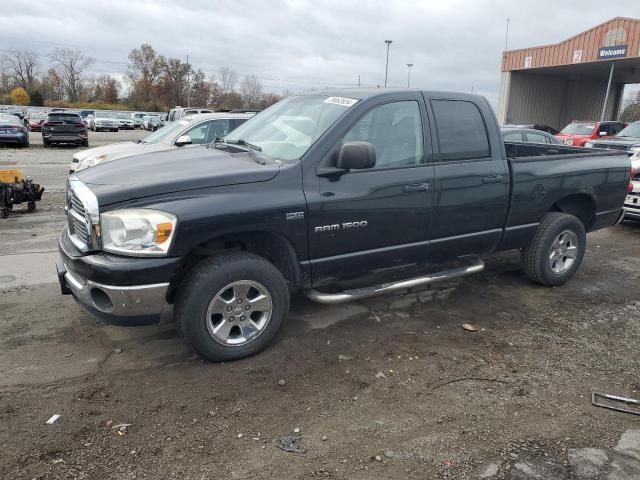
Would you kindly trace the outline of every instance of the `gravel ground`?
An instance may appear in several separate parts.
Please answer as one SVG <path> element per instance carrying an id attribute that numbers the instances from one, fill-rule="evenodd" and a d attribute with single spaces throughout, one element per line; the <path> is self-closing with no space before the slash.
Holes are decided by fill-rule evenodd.
<path id="1" fill-rule="evenodd" d="M 172 323 L 127 329 L 99 324 L 83 313 L 70 298 L 61 296 L 53 274 L 56 238 L 63 224 L 63 194 L 52 187 L 62 184 L 72 149 L 47 150 L 33 146 L 27 150 L 0 149 L 0 166 L 18 166 L 49 188 L 35 213 L 28 214 L 19 208 L 0 225 L 0 479 L 206 479 L 210 478 L 455 479 L 640 479 L 640 435 L 637 417 L 591 406 L 593 390 L 640 398 L 637 346 L 640 335 L 640 224 L 626 224 L 591 234 L 583 266 L 571 283 L 557 289 L 530 284 L 520 271 L 517 253 L 504 253 L 489 260 L 484 273 L 424 290 L 339 306 L 321 306 L 295 296 L 290 317 L 273 346 L 257 356 L 232 363 L 210 364 L 199 361 L 178 336 Z M 296 435 L 305 453 L 286 453 L 275 446 L 275 439 Z M 127 132 L 92 136 L 121 139 Z M 52 426 L 44 423 L 54 414 L 62 415 Z M 475 325 L 477 332 L 462 329 L 464 323 Z"/>

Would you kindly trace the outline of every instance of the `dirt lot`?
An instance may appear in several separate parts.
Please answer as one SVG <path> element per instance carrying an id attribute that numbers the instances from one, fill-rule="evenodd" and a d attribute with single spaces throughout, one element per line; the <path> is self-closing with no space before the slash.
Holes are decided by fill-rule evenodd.
<path id="1" fill-rule="evenodd" d="M 99 324 L 82 312 L 70 297 L 61 296 L 53 274 L 56 238 L 63 225 L 63 194 L 60 189 L 73 149 L 49 150 L 33 147 L 28 150 L 0 149 L 0 166 L 18 166 L 50 188 L 34 214 L 24 213 L 19 205 L 11 217 L 0 224 L 0 479 L 206 479 L 213 478 L 452 479 L 494 478 L 523 479 L 640 479 L 640 418 L 591 406 L 591 391 L 640 397 L 640 371 L 637 360 L 640 331 L 640 224 L 627 224 L 591 234 L 583 266 L 574 280 L 564 287 L 549 289 L 530 284 L 520 272 L 518 254 L 510 253 L 491 258 L 484 273 L 429 289 L 337 307 L 320 306 L 296 297 L 289 319 L 275 344 L 262 354 L 234 363 L 208 364 L 198 360 L 177 335 L 172 324 L 127 329 Z M 275 447 L 274 439 L 297 434 L 306 453 L 287 453 Z M 475 333 L 460 328 L 466 322 L 478 327 Z M 44 424 L 54 413 L 62 416 L 52 425 Z"/>

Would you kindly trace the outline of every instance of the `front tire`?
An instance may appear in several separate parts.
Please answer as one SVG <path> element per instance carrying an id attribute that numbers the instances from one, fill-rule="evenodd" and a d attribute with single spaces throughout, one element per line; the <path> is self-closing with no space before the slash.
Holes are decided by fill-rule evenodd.
<path id="1" fill-rule="evenodd" d="M 522 265 L 524 272 L 531 281 L 547 286 L 558 286 L 563 284 L 573 277 L 582 262 L 586 246 L 586 234 L 584 224 L 575 216 L 559 212 L 550 212 L 544 216 L 530 244 L 522 251 Z"/>
<path id="2" fill-rule="evenodd" d="M 175 314 L 178 330 L 198 354 L 209 361 L 229 361 L 252 355 L 262 350 L 273 340 L 289 310 L 289 293 L 287 283 L 278 269 L 264 258 L 248 252 L 230 252 L 206 259 L 197 264 L 182 282 L 177 294 L 175 304 Z"/>

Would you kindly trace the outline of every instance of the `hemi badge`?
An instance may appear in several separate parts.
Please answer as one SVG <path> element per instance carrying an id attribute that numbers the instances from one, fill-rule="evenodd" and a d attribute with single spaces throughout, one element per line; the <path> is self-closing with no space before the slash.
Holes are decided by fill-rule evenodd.
<path id="1" fill-rule="evenodd" d="M 304 212 L 289 212 L 291 213 L 286 213 L 286 219 L 289 220 L 303 219 L 304 217 Z"/>

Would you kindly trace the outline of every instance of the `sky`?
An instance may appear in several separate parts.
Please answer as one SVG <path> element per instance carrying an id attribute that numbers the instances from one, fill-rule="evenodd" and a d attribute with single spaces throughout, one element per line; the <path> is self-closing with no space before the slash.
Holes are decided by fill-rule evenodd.
<path id="1" fill-rule="evenodd" d="M 616 16 L 640 17 L 637 0 L 619 0 L 610 4 L 597 0 L 582 0 L 578 2 L 472 0 L 370 1 L 299 0 L 227 1 L 204 0 L 159 1 L 141 0 L 31 0 L 20 3 L 19 8 L 3 9 L 0 15 L 0 53 L 15 49 L 31 49 L 41 55 L 43 64 L 47 62 L 46 54 L 55 46 L 77 48 L 96 60 L 92 73 L 110 73 L 122 79 L 126 70 L 129 50 L 148 42 L 162 55 L 186 59 L 187 54 L 193 66 L 211 74 L 225 66 L 233 69 L 241 76 L 252 74 L 261 79 L 265 90 L 277 93 L 287 90 L 295 92 L 328 87 L 354 87 L 383 85 L 385 77 L 386 39 L 390 39 L 388 86 L 407 87 L 408 62 L 413 64 L 411 71 L 411 87 L 481 93 L 495 104 L 498 92 L 501 54 L 505 47 L 506 21 L 510 18 L 508 48 L 513 49 L 558 42 Z"/>

